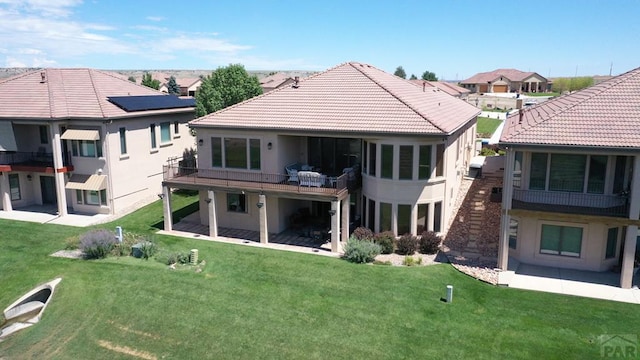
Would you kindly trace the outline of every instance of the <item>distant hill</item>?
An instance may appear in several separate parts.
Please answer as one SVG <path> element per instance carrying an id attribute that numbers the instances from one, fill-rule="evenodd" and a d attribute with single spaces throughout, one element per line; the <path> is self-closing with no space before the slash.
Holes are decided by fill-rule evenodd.
<path id="1" fill-rule="evenodd" d="M 122 74 L 127 77 L 133 76 L 139 84 L 139 82 L 145 72 L 159 72 L 174 76 L 178 79 L 183 78 L 196 78 L 200 76 L 206 76 L 212 73 L 214 70 L 160 70 L 156 69 L 154 70 L 105 70 Z M 277 72 L 282 72 L 292 77 L 299 76 L 302 78 L 309 76 L 317 72 L 307 71 L 284 70 L 280 71 L 270 71 L 267 70 L 263 71 L 248 71 L 250 74 L 255 75 L 260 79 Z M 6 78 L 26 72 L 41 69 L 39 68 L 0 68 L 0 78 Z"/>

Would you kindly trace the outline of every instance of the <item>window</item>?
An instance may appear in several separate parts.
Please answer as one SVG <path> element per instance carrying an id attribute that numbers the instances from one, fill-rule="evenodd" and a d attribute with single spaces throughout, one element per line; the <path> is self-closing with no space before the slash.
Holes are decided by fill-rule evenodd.
<path id="1" fill-rule="evenodd" d="M 93 191 L 87 190 L 76 190 L 76 201 L 78 204 L 93 205 L 98 206 L 103 205 L 107 205 L 106 194 L 106 190 Z"/>
<path id="2" fill-rule="evenodd" d="M 228 168 L 232 168 L 247 169 L 247 156 L 246 139 L 240 138 L 224 138 L 225 148 L 225 157 L 226 161 L 225 166 Z"/>
<path id="3" fill-rule="evenodd" d="M 39 126 L 39 131 L 40 143 L 43 144 L 48 144 L 49 142 L 48 131 L 48 127 L 43 125 L 41 126 Z"/>
<path id="4" fill-rule="evenodd" d="M 411 180 L 413 177 L 413 146 L 408 145 L 404 145 L 399 147 L 399 179 L 404 180 Z"/>
<path id="5" fill-rule="evenodd" d="M 523 153 L 520 151 L 516 151 L 514 155 L 514 159 L 513 180 L 513 186 L 520 189 L 521 183 L 522 166 L 523 162 Z"/>
<path id="6" fill-rule="evenodd" d="M 512 249 L 516 249 L 517 244 L 518 226 L 518 220 L 512 218 L 511 220 L 510 218 L 509 233 L 509 240 L 508 247 Z"/>
<path id="7" fill-rule="evenodd" d="M 391 225 L 392 221 L 392 206 L 390 203 L 386 203 L 380 202 L 380 232 L 393 230 L 392 229 Z"/>
<path id="8" fill-rule="evenodd" d="M 375 201 L 369 198 L 368 203 L 368 222 L 367 224 L 369 229 L 374 230 L 375 228 Z"/>
<path id="9" fill-rule="evenodd" d="M 174 121 L 173 128 L 174 126 L 174 137 L 179 137 L 179 123 L 178 121 Z"/>
<path id="10" fill-rule="evenodd" d="M 167 143 L 171 141 L 171 127 L 169 122 L 162 122 L 164 123 L 160 123 L 161 139 L 161 143 Z"/>
<path id="11" fill-rule="evenodd" d="M 399 204 L 397 206 L 397 231 L 398 235 L 410 233 L 411 231 L 410 227 L 411 223 L 411 205 Z"/>
<path id="12" fill-rule="evenodd" d="M 88 157 L 102 157 L 102 149 L 100 140 L 93 141 L 83 140 L 72 140 L 72 152 L 73 156 Z"/>
<path id="13" fill-rule="evenodd" d="M 444 174 L 444 152 L 445 148 L 444 144 L 438 144 L 436 148 L 436 176 L 443 176 Z"/>
<path id="14" fill-rule="evenodd" d="M 121 155 L 126 155 L 127 153 L 126 134 L 126 130 L 124 127 L 120 127 L 122 128 L 119 128 L 120 148 Z"/>
<path id="15" fill-rule="evenodd" d="M 601 155 L 556 154 L 538 153 L 531 153 L 531 162 L 529 188 L 533 190 L 542 190 L 572 192 L 600 194 L 604 194 L 608 157 Z"/>
<path id="16" fill-rule="evenodd" d="M 381 178 L 386 178 L 391 179 L 393 175 L 393 145 L 384 145 L 384 143 L 381 147 Z"/>
<path id="17" fill-rule="evenodd" d="M 253 170 L 260 170 L 261 168 L 261 159 L 260 144 L 260 140 L 258 139 L 251 139 L 249 140 L 250 148 L 250 169 Z"/>
<path id="18" fill-rule="evenodd" d="M 9 174 L 10 199 L 13 201 L 14 200 L 21 200 L 21 196 L 19 179 L 19 175 L 17 174 Z"/>
<path id="19" fill-rule="evenodd" d="M 221 138 L 217 137 L 212 137 L 211 140 L 211 151 L 212 163 L 212 167 L 222 167 L 222 142 Z"/>
<path id="20" fill-rule="evenodd" d="M 417 221 L 417 234 L 419 235 L 428 230 L 428 220 L 429 208 L 429 204 L 418 204 L 417 207 L 418 214 Z"/>
<path id="21" fill-rule="evenodd" d="M 578 192 L 583 192 L 584 177 L 586 165 L 586 156 L 582 155 L 568 154 L 551 154 L 551 160 L 549 174 L 549 191 L 555 191 Z"/>
<path id="22" fill-rule="evenodd" d="M 156 124 L 150 124 L 150 130 L 151 148 L 153 149 L 157 148 L 156 132 L 155 125 Z"/>
<path id="23" fill-rule="evenodd" d="M 441 230 L 441 226 L 442 206 L 442 201 L 434 203 L 434 212 L 433 227 L 433 231 L 436 232 L 440 232 Z"/>
<path id="24" fill-rule="evenodd" d="M 627 190 L 627 173 L 628 165 L 627 156 L 616 156 L 615 165 L 614 176 L 613 193 L 618 194 L 626 190 Z"/>
<path id="25" fill-rule="evenodd" d="M 547 162 L 548 157 L 546 153 L 531 153 L 531 163 L 530 176 L 529 189 L 536 190 L 546 190 L 546 184 Z"/>
<path id="26" fill-rule="evenodd" d="M 369 143 L 369 175 L 374 176 L 376 176 L 376 167 L 377 153 L 376 155 L 377 144 L 373 143 Z"/>
<path id="27" fill-rule="evenodd" d="M 431 176 L 431 145 L 421 145 L 419 148 L 419 159 L 418 172 L 419 170 L 418 177 L 420 179 L 429 179 Z"/>
<path id="28" fill-rule="evenodd" d="M 609 228 L 608 230 L 606 247 L 605 258 L 606 259 L 614 258 L 616 254 L 618 235 L 618 228 Z"/>
<path id="29" fill-rule="evenodd" d="M 365 167 L 364 170 L 365 173 L 368 173 L 366 167 L 368 166 L 367 157 L 368 146 L 366 141 L 364 141 L 363 144 L 363 160 L 362 165 Z"/>
<path id="30" fill-rule="evenodd" d="M 607 167 L 607 156 L 598 155 L 600 156 L 593 155 L 590 156 L 589 167 L 587 190 L 588 193 L 600 194 L 604 194 L 605 179 Z"/>
<path id="31" fill-rule="evenodd" d="M 543 224 L 542 226 L 540 252 L 544 254 L 550 254 L 575 257 L 580 257 L 583 228 L 579 227 L 559 226 L 555 225 Z"/>
<path id="32" fill-rule="evenodd" d="M 246 199 L 246 194 L 239 194 L 227 193 L 227 211 L 232 212 L 245 213 L 247 212 Z"/>

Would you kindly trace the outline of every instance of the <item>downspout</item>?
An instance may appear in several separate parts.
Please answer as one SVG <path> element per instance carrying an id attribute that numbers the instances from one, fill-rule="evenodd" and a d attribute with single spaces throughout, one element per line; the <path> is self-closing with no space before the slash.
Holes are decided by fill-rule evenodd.
<path id="1" fill-rule="evenodd" d="M 108 170 L 109 168 L 107 179 L 107 189 L 109 194 L 108 198 L 110 211 L 110 215 L 115 215 L 115 207 L 113 190 L 112 175 L 113 171 L 111 164 L 111 154 L 109 150 L 109 134 L 107 126 L 107 121 L 104 121 L 102 127 L 103 132 L 105 138 L 103 142 L 105 149 L 103 156 L 105 156 L 105 163 Z M 108 124 L 111 125 L 114 120 L 108 120 Z"/>

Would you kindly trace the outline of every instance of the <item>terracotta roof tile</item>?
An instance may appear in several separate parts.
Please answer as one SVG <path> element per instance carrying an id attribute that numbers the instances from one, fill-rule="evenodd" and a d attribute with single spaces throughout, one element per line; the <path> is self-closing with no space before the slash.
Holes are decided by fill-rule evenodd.
<path id="1" fill-rule="evenodd" d="M 56 69 L 50 68 L 24 73 L 14 77 L 0 80 L 0 118 L 27 118 L 50 119 L 87 118 L 108 118 L 132 116 L 140 116 L 142 112 L 128 113 L 107 100 L 108 96 L 147 95 L 165 96 L 161 92 L 130 82 L 124 77 L 118 74 L 92 69 Z M 145 114 L 174 112 L 177 110 L 157 110 L 144 112 Z M 41 73 L 46 77 L 44 82 Z"/>
<path id="2" fill-rule="evenodd" d="M 461 84 L 475 84 L 491 82 L 502 76 L 512 81 L 522 81 L 527 78 L 533 75 L 536 75 L 541 78 L 546 80 L 547 79 L 538 74 L 534 72 L 525 72 L 515 69 L 499 69 L 489 72 L 479 73 L 465 80 L 461 81 Z"/>
<path id="3" fill-rule="evenodd" d="M 640 67 L 599 84 L 577 92 L 549 100 L 531 108 L 522 111 L 522 116 L 516 112 L 507 118 L 500 141 L 509 144 L 565 145 L 628 148 L 640 148 Z"/>
<path id="4" fill-rule="evenodd" d="M 410 82 L 366 64 L 350 62 L 338 66 L 300 81 L 298 87 L 288 85 L 238 104 L 192 121 L 191 125 L 195 127 L 217 127 L 297 130 L 302 131 L 326 131 L 416 134 L 449 134 L 464 125 L 477 116 L 479 112 L 477 108 L 434 88 L 424 91 Z"/>
<path id="5" fill-rule="evenodd" d="M 459 96 L 463 94 L 467 94 L 470 93 L 470 90 L 456 85 L 454 84 L 442 81 L 437 81 L 415 80 L 408 80 L 415 85 L 421 87 L 423 86 L 423 84 L 427 87 L 434 87 L 439 89 L 445 92 L 450 95 L 455 96 Z"/>

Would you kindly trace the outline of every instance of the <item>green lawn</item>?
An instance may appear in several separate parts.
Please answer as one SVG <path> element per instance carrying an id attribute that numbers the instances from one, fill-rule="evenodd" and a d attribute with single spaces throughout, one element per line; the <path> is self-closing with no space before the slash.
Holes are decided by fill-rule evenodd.
<path id="1" fill-rule="evenodd" d="M 636 305 L 493 287 L 462 274 L 448 265 L 421 267 L 396 267 L 376 265 L 355 265 L 340 259 L 164 236 L 155 237 L 164 249 L 177 250 L 199 249 L 200 258 L 208 262 L 202 272 L 170 270 L 155 260 L 120 258 L 92 261 L 53 258 L 48 255 L 64 247 L 65 238 L 85 231 L 77 228 L 0 220 L 0 308 L 4 308 L 32 287 L 59 276 L 64 277 L 40 323 L 13 335 L 0 345 L 0 358 L 111 359 L 188 359 L 192 358 L 235 359 L 442 359 L 599 358 L 598 336 L 602 334 L 628 334 L 640 323 L 640 312 Z M 161 203 L 157 202 L 107 227 L 122 224 L 126 230 L 150 234 L 161 221 Z M 451 305 L 441 301 L 447 284 L 454 284 L 454 300 Z M 192 205 L 193 197 L 173 196 L 175 208 Z"/>
<path id="2" fill-rule="evenodd" d="M 557 92 L 531 92 L 529 93 L 525 93 L 525 95 L 530 96 L 537 97 L 541 97 L 554 96 L 552 97 L 558 96 L 561 94 Z"/>
<path id="3" fill-rule="evenodd" d="M 479 137 L 489 137 L 492 135 L 503 120 L 484 117 L 478 117 L 477 122 L 477 129 L 476 131 Z"/>

